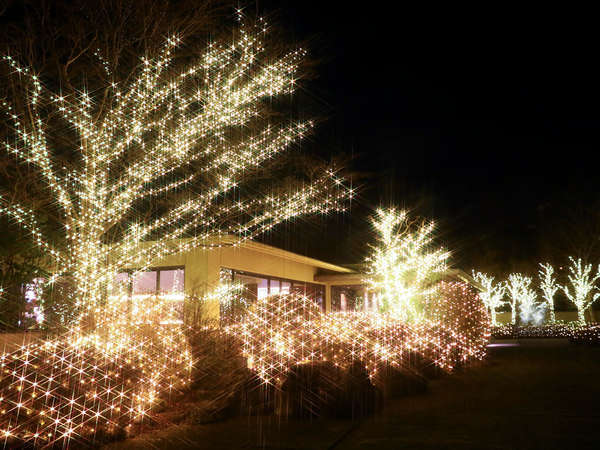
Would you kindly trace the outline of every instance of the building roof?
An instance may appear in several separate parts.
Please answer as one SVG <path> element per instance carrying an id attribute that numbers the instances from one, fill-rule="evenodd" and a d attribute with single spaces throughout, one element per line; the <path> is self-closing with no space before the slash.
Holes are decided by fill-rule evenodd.
<path id="1" fill-rule="evenodd" d="M 339 274 L 352 274 L 356 273 L 354 270 L 338 265 L 330 263 L 295 253 L 255 241 L 246 241 L 237 245 L 241 248 L 244 248 L 256 251 L 262 253 L 278 257 L 287 260 L 312 266 Z"/>
<path id="2" fill-rule="evenodd" d="M 260 253 L 274 256 L 286 260 L 312 266 L 330 272 L 341 274 L 346 274 L 357 273 L 353 270 L 346 267 L 330 263 L 313 258 L 298 254 L 272 246 L 251 240 L 241 241 L 234 236 L 228 235 L 215 236 L 212 240 L 213 246 L 230 246 L 252 250 Z M 172 241 L 175 243 L 181 241 L 189 240 L 189 238 L 182 238 Z M 141 245 L 149 245 L 150 241 L 146 241 Z"/>

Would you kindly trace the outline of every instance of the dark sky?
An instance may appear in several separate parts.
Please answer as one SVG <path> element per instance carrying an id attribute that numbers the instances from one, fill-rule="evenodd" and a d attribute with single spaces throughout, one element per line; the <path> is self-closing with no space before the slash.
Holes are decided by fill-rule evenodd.
<path id="1" fill-rule="evenodd" d="M 598 35 L 591 11 L 500 6 L 495 9 L 440 9 L 434 4 L 406 7 L 414 2 L 361 2 L 352 7 L 350 2 L 297 1 L 289 2 L 261 2 L 259 7 L 268 10 L 278 6 L 278 22 L 288 29 L 295 40 L 309 39 L 310 54 L 321 60 L 317 79 L 305 85 L 306 95 L 316 99 L 330 120 L 321 126 L 312 144 L 355 156 L 351 168 L 369 175 L 357 181 L 362 192 L 349 217 L 330 219 L 313 245 L 286 237 L 288 247 L 330 260 L 353 262 L 362 259 L 369 236 L 366 218 L 375 206 L 391 204 L 415 209 L 415 213 L 438 220 L 440 239 L 454 252 L 456 264 L 466 269 L 487 263 L 508 269 L 519 268 L 527 261 L 549 256 L 542 235 L 556 240 L 565 218 L 580 203 L 585 206 L 596 202 L 600 116 L 600 80 L 598 66 Z"/>

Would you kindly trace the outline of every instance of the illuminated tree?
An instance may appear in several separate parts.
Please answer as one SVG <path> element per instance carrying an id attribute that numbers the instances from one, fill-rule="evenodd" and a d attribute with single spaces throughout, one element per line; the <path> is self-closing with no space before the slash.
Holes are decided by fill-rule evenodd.
<path id="1" fill-rule="evenodd" d="M 578 320 L 581 324 L 585 324 L 585 311 L 590 308 L 600 295 L 600 293 L 594 293 L 592 296 L 592 291 L 596 289 L 595 284 L 600 277 L 600 266 L 595 275 L 592 275 L 592 264 L 586 264 L 584 265 L 581 258 L 576 259 L 569 257 L 570 262 L 568 278 L 572 287 L 572 291 L 566 286 L 561 286 L 569 300 L 576 306 L 578 313 Z"/>
<path id="2" fill-rule="evenodd" d="M 554 301 L 554 296 L 560 287 L 554 276 L 554 269 L 552 265 L 548 263 L 539 265 L 543 268 L 539 271 L 540 283 L 540 287 L 543 293 L 543 297 L 547 304 L 551 322 L 555 322 Z"/>
<path id="3" fill-rule="evenodd" d="M 432 248 L 432 233 L 435 227 L 433 222 L 412 223 L 405 211 L 385 210 L 379 209 L 372 221 L 374 227 L 378 234 L 378 244 L 372 247 L 372 253 L 368 259 L 367 281 L 371 289 L 379 293 L 380 308 L 383 312 L 403 321 L 419 321 L 422 317 L 422 304 L 426 297 L 434 292 L 433 277 L 447 269 L 447 263 L 450 253 L 442 248 Z"/>
<path id="4" fill-rule="evenodd" d="M 274 112 L 269 109 L 275 98 L 294 93 L 304 52 L 298 49 L 265 58 L 266 25 L 260 20 L 256 27 L 239 26 L 230 42 L 211 42 L 203 53 L 184 67 L 172 62 L 181 40 L 175 35 L 168 38 L 160 50 L 142 57 L 140 67 L 123 79 L 113 79 L 98 97 L 83 86 L 74 94 L 54 92 L 45 86 L 40 76 L 10 56 L 1 58 L 23 88 L 20 99 L 2 100 L 3 109 L 15 134 L 4 143 L 5 150 L 17 160 L 35 167 L 54 199 L 65 234 L 66 248 L 60 248 L 41 231 L 35 210 L 0 196 L 0 214 L 7 215 L 25 229 L 50 260 L 54 269 L 50 282 L 67 273 L 75 280 L 77 305 L 84 312 L 95 313 L 117 269 L 124 266 L 147 267 L 170 255 L 200 248 L 206 249 L 221 245 L 221 235 L 236 236 L 230 245 L 237 245 L 299 215 L 342 210 L 344 201 L 353 194 L 331 168 L 310 180 L 291 186 L 274 183 L 260 189 L 252 183 L 267 164 L 308 134 L 313 126 L 311 121 L 294 121 L 282 125 L 273 123 Z M 76 134 L 76 144 L 72 151 L 81 159 L 69 166 L 56 160 L 53 144 L 63 136 L 48 136 L 49 122 L 61 119 L 65 123 L 64 132 Z"/>
<path id="5" fill-rule="evenodd" d="M 518 273 L 514 273 L 509 275 L 508 281 L 506 283 L 506 289 L 509 295 L 509 304 L 511 308 L 511 322 L 514 326 L 517 316 L 517 308 L 520 312 L 521 322 L 526 323 L 532 322 L 538 324 L 543 319 L 544 311 L 543 307 L 536 301 L 537 296 L 534 290 L 530 287 L 532 282 L 531 278 Z"/>
<path id="6" fill-rule="evenodd" d="M 520 297 L 525 289 L 530 284 L 531 280 L 519 273 L 510 274 L 508 279 L 505 283 L 506 289 L 509 295 L 509 299 L 508 303 L 511 308 L 511 322 L 513 325 L 516 324 L 517 314 L 517 308 L 519 301 Z"/>
<path id="7" fill-rule="evenodd" d="M 545 305 L 538 302 L 536 292 L 527 285 L 521 292 L 519 298 L 519 306 L 521 323 L 524 324 L 532 323 L 538 326 L 543 321 L 545 314 Z"/>
<path id="8" fill-rule="evenodd" d="M 503 283 L 494 283 L 494 277 L 480 272 L 473 272 L 473 278 L 480 284 L 483 289 L 479 295 L 490 314 L 492 327 L 497 325 L 496 314 L 497 309 L 505 303 L 503 300 L 505 293 L 505 287 Z"/>

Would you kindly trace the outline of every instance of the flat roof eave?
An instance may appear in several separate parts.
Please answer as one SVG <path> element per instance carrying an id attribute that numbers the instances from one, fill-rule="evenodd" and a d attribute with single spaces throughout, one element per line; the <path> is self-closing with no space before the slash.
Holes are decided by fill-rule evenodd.
<path id="1" fill-rule="evenodd" d="M 330 263 L 313 258 L 298 254 L 285 250 L 265 244 L 254 241 L 247 241 L 240 244 L 239 247 L 241 247 L 278 257 L 288 260 L 335 272 L 343 274 L 355 274 L 356 272 L 351 269 L 338 265 Z"/>

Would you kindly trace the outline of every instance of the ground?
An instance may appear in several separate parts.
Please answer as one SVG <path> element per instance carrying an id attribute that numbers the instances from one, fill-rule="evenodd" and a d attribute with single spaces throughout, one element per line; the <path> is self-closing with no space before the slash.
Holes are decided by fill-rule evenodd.
<path id="1" fill-rule="evenodd" d="M 523 342 L 519 347 L 491 347 L 489 359 L 484 365 L 456 375 L 431 381 L 427 394 L 395 399 L 376 415 L 356 422 L 338 420 L 284 421 L 271 417 L 243 417 L 212 424 L 175 426 L 104 447 L 111 450 L 123 449 L 174 448 L 181 450 L 189 448 L 344 449 L 594 449 L 600 448 L 600 347 L 585 347 L 556 344 L 531 346 Z"/>

